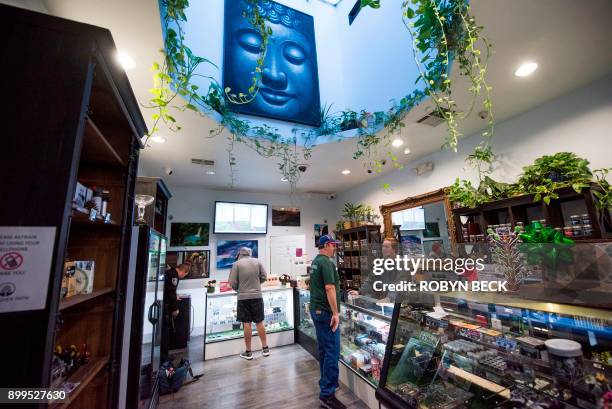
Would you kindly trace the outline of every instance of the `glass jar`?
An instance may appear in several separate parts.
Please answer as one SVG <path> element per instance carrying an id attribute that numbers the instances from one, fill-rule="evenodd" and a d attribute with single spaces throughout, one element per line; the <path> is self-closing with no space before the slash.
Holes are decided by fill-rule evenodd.
<path id="1" fill-rule="evenodd" d="M 583 374 L 583 357 L 581 345 L 576 341 L 558 338 L 560 339 L 550 339 L 544 342 L 548 351 L 548 355 L 555 381 L 559 381 L 562 383 L 571 385 L 581 379 Z"/>
<path id="2" fill-rule="evenodd" d="M 573 233 L 573 238 L 582 237 L 583 232 L 581 226 L 574 226 L 572 227 Z"/>
<path id="3" fill-rule="evenodd" d="M 580 215 L 581 223 L 584 225 L 590 225 L 591 223 L 591 222 L 590 218 L 588 214 L 582 214 Z"/>
<path id="4" fill-rule="evenodd" d="M 591 236 L 593 233 L 593 229 L 591 224 L 583 224 L 582 228 L 582 232 L 583 236 Z"/>
<path id="5" fill-rule="evenodd" d="M 571 215 L 570 218 L 570 224 L 573 226 L 577 226 L 581 224 L 581 219 L 580 215 Z"/>
<path id="6" fill-rule="evenodd" d="M 573 236 L 573 227 L 571 226 L 567 226 L 569 227 L 564 227 L 563 230 L 564 236 L 568 238 L 572 238 Z"/>

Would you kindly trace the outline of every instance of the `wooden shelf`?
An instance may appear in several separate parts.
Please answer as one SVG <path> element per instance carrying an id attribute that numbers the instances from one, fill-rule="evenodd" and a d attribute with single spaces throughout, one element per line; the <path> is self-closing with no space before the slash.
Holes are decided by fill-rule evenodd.
<path id="1" fill-rule="evenodd" d="M 80 294 L 67 298 L 65 298 L 60 301 L 59 308 L 60 311 L 70 308 L 74 306 L 94 299 L 110 293 L 114 292 L 113 288 L 109 287 L 91 291 L 93 292 L 89 294 Z"/>
<path id="2" fill-rule="evenodd" d="M 73 208 L 71 217 L 72 221 L 72 225 L 83 226 L 96 226 L 117 227 L 121 227 L 116 221 L 111 219 L 109 223 L 105 223 L 101 215 L 97 215 L 95 221 L 90 220 L 88 212 L 77 208 Z"/>
<path id="3" fill-rule="evenodd" d="M 124 167 L 126 165 L 124 161 L 117 151 L 89 117 L 88 119 L 87 117 L 85 125 L 85 136 L 82 154 L 82 161 L 94 163 L 105 163 L 117 165 Z"/>
<path id="4" fill-rule="evenodd" d="M 53 409 L 63 409 L 68 407 L 97 375 L 105 368 L 109 361 L 108 357 L 91 358 L 90 362 L 77 369 L 74 373 L 67 378 L 67 382 L 76 383 L 80 383 L 78 387 L 71 392 L 65 402 L 59 402 L 49 406 Z"/>

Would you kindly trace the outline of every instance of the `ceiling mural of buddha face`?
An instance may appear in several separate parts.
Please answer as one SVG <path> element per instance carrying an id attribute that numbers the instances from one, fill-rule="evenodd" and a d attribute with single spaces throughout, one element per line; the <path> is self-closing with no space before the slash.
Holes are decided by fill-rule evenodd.
<path id="1" fill-rule="evenodd" d="M 307 15 L 273 1 L 261 0 L 258 6 L 260 12 L 273 32 L 269 40 L 258 92 L 254 100 L 247 104 L 231 104 L 231 109 L 235 112 L 266 117 L 315 126 L 320 126 L 320 101 L 313 17 Z M 225 0 L 224 58 L 223 71 L 223 88 L 229 87 L 234 94 L 242 93 L 247 94 L 253 78 L 262 43 L 262 39 L 259 33 L 242 14 L 252 6 L 243 0 Z"/>

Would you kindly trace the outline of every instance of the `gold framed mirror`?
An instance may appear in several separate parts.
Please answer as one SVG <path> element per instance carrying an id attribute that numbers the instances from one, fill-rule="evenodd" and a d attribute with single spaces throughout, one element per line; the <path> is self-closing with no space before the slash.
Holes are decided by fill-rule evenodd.
<path id="1" fill-rule="evenodd" d="M 384 233 L 384 238 L 394 238 L 400 242 L 402 246 L 420 246 L 420 251 L 427 255 L 432 252 L 437 253 L 443 252 L 449 254 L 455 252 L 455 245 L 456 229 L 451 211 L 452 207 L 448 195 L 448 188 L 441 189 L 380 206 L 380 211 L 383 217 Z"/>

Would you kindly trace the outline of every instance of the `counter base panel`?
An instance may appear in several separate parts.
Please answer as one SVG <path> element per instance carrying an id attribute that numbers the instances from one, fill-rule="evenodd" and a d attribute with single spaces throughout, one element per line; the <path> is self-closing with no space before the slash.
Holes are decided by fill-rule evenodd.
<path id="1" fill-rule="evenodd" d="M 237 355 L 244 351 L 244 338 L 239 338 L 229 340 L 205 344 L 204 349 L 204 360 L 209 360 L 228 356 Z M 268 346 L 272 348 L 293 344 L 294 342 L 294 330 L 287 330 L 289 331 L 277 332 L 267 334 Z M 252 338 L 252 345 L 253 351 L 256 355 L 261 347 L 259 337 L 255 335 Z M 274 353 L 273 349 L 270 353 Z"/>
<path id="2" fill-rule="evenodd" d="M 318 345 L 316 339 L 309 336 L 298 329 L 296 332 L 296 340 L 295 338 L 296 343 L 300 345 L 304 349 L 308 352 L 318 361 Z"/>
<path id="3" fill-rule="evenodd" d="M 379 403 L 375 395 L 375 388 L 356 373 L 343 362 L 340 359 L 339 364 L 339 381 L 348 388 L 362 401 L 371 409 L 379 409 Z"/>

